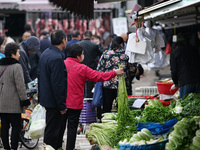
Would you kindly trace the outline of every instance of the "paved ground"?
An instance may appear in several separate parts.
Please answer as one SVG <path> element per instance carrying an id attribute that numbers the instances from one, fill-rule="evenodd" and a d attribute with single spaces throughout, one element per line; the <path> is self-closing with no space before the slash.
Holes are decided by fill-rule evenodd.
<path id="1" fill-rule="evenodd" d="M 141 81 L 135 80 L 134 81 L 132 85 L 133 91 L 133 95 L 135 95 L 135 89 L 136 87 L 145 86 L 156 86 L 155 81 L 158 81 L 159 79 L 159 77 L 155 76 L 155 71 L 151 70 L 152 71 L 145 71 L 145 72 L 144 76 L 139 80 Z M 76 149 L 87 150 L 91 149 L 91 146 L 85 137 L 86 136 L 82 134 L 77 136 L 76 145 Z M 169 65 L 168 67 L 164 68 L 166 69 L 160 70 L 160 74 L 164 76 L 164 78 L 168 76 L 165 76 L 170 74 L 170 72 Z M 35 148 L 35 150 L 40 150 L 39 146 L 41 146 L 42 144 L 43 139 L 41 137 L 39 144 L 38 143 L 38 147 Z M 64 142 L 63 147 L 65 147 L 66 141 L 66 133 L 64 137 Z M 21 150 L 25 150 L 27 149 L 23 147 L 21 148 L 19 149 Z M 3 150 L 1 147 L 0 150 Z M 86 131 L 88 127 L 89 126 L 87 126 Z"/>

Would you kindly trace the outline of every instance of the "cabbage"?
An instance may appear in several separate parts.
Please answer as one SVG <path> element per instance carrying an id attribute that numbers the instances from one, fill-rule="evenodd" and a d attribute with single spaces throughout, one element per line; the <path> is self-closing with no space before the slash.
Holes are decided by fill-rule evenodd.
<path id="1" fill-rule="evenodd" d="M 200 129 L 196 131 L 196 136 L 200 138 Z"/>
<path id="2" fill-rule="evenodd" d="M 189 150 L 200 150 L 200 148 L 195 146 L 196 145 L 191 144 L 189 148 Z"/>
<path id="3" fill-rule="evenodd" d="M 193 138 L 192 144 L 197 147 L 200 147 L 200 138 L 196 136 Z"/>

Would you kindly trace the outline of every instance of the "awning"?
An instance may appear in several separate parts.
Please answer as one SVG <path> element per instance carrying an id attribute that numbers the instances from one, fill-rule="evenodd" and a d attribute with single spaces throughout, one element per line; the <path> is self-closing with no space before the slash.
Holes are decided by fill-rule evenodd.
<path id="1" fill-rule="evenodd" d="M 18 2 L 18 6 L 19 4 L 18 8 L 19 10 L 34 11 L 40 11 L 45 12 L 54 10 L 58 9 L 57 10 L 59 9 L 55 7 L 56 6 L 51 5 L 49 1 L 47 0 L 28 0 L 24 1 Z"/>
<path id="2" fill-rule="evenodd" d="M 129 1 L 131 0 L 97 0 L 97 3 L 105 3 L 114 2 L 118 2 Z"/>
<path id="3" fill-rule="evenodd" d="M 155 8 L 155 7 L 157 5 L 153 6 L 154 8 L 153 10 L 150 6 L 148 9 L 151 11 L 146 11 L 145 13 L 145 9 L 142 10 L 138 12 L 138 18 L 143 21 L 150 20 L 156 21 L 157 22 L 161 24 L 166 28 L 173 28 L 174 26 L 179 27 L 181 27 L 196 24 L 200 23 L 200 0 L 182 0 L 175 3 L 172 3 L 163 7 L 159 7 Z M 172 1 L 173 0 L 169 0 L 168 2 Z"/>
<path id="4" fill-rule="evenodd" d="M 60 7 L 64 10 L 69 11 L 72 13 L 76 14 L 89 18 L 93 18 L 94 2 L 94 0 L 48 0 L 58 7 Z"/>

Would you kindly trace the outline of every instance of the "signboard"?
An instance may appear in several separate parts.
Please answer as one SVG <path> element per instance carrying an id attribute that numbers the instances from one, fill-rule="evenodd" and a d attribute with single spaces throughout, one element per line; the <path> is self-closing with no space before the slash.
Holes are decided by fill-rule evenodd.
<path id="1" fill-rule="evenodd" d="M 122 32 L 123 34 L 123 32 L 126 33 L 128 32 L 127 22 L 127 18 L 126 17 L 122 17 L 120 18 L 113 18 L 112 20 L 113 26 L 113 30 L 114 34 L 117 34 L 115 35 L 120 36 Z"/>

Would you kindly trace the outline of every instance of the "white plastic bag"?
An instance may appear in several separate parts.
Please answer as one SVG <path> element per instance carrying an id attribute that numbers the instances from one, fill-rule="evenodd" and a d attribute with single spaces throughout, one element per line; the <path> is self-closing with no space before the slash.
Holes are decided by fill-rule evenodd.
<path id="1" fill-rule="evenodd" d="M 31 115 L 30 114 L 30 118 L 29 125 L 30 125 L 29 134 L 31 138 L 35 139 L 39 138 L 43 135 L 46 124 L 45 122 L 46 116 L 46 111 L 44 107 L 42 107 L 39 103 L 34 109 Z"/>

